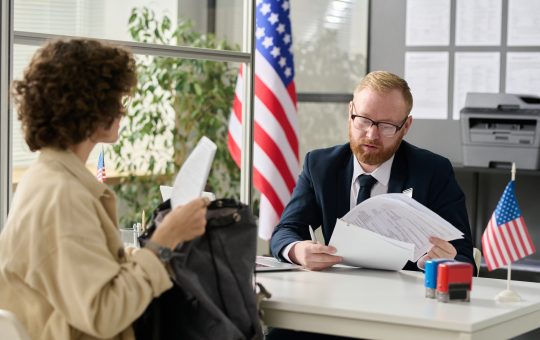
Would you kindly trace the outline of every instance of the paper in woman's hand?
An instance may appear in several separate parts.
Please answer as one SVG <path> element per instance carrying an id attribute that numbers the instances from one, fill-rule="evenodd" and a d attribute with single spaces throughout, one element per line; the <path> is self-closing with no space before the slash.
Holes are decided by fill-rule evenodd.
<path id="1" fill-rule="evenodd" d="M 206 137 L 202 137 L 194 149 L 183 164 L 177 175 L 172 189 L 171 200 L 171 204 L 173 208 L 179 205 L 183 205 L 196 198 L 201 197 L 207 182 L 207 180 L 217 148 L 216 144 Z"/>

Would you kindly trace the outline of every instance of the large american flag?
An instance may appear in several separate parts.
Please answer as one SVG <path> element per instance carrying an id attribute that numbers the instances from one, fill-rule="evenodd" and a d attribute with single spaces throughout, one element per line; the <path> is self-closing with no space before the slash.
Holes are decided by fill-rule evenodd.
<path id="1" fill-rule="evenodd" d="M 103 182 L 105 181 L 106 177 L 105 167 L 104 158 L 104 154 L 102 150 L 99 154 L 98 160 L 97 171 L 96 178 L 97 176 L 98 181 Z"/>
<path id="2" fill-rule="evenodd" d="M 535 249 L 520 210 L 518 206 L 514 191 L 514 181 L 510 181 L 506 187 L 502 196 L 482 236 L 482 247 L 487 266 L 490 271 L 511 263 L 534 253 Z"/>
<path id="3" fill-rule="evenodd" d="M 294 72 L 291 26 L 289 17 L 290 5 L 288 0 L 256 0 L 256 33 L 254 119 L 253 178 L 254 184 L 261 194 L 259 217 L 259 236 L 264 239 L 269 239 L 274 227 L 278 222 L 284 207 L 289 201 L 299 173 L 299 150 Z M 237 165 L 241 165 L 241 119 L 243 86 L 242 69 L 240 69 L 232 111 L 229 124 L 228 148 Z"/>

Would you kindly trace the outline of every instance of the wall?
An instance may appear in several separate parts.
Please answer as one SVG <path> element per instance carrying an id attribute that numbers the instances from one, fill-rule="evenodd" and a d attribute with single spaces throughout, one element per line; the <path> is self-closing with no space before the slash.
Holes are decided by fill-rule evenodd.
<path id="1" fill-rule="evenodd" d="M 406 1 L 400 0 L 370 1 L 370 25 L 369 70 L 387 70 L 403 77 L 405 68 L 404 59 L 405 53 Z M 475 235 L 480 236 L 501 195 L 504 188 L 511 174 L 500 171 L 490 171 L 478 173 L 456 167 L 457 178 L 467 197 L 467 203 L 475 240 L 478 247 L 480 240 Z M 462 163 L 462 151 L 459 121 L 447 119 L 445 120 L 415 120 L 406 139 L 417 146 L 425 148 L 440 154 L 448 158 L 455 164 Z M 540 186 L 540 172 L 518 171 L 516 186 L 516 194 L 523 214 L 536 246 L 540 247 L 540 209 L 538 209 L 538 190 Z M 452 78 L 453 71 L 452 53 L 450 53 L 449 86 L 449 98 L 453 87 Z M 508 4 L 507 0 L 503 0 L 503 28 L 505 26 Z M 453 41 L 455 14 L 451 15 L 450 41 Z M 452 13 L 455 13 L 456 0 L 451 0 Z M 519 49 L 539 52 L 540 48 L 529 48 Z M 534 254 L 529 259 L 540 260 L 540 255 Z M 504 67 L 504 53 L 501 53 L 501 68 Z M 496 50 L 505 52 L 507 48 L 503 46 Z M 479 189 L 477 200 L 476 199 L 475 189 Z M 504 72 L 501 72 L 501 83 L 503 82 Z M 476 211 L 478 217 L 474 222 L 473 219 Z M 454 51 L 451 46 L 445 50 Z M 452 97 L 447 102 L 452 105 Z M 503 29 L 503 42 L 506 34 Z M 448 112 L 453 112 L 450 106 Z"/>
<path id="2" fill-rule="evenodd" d="M 406 8 L 406 1 L 400 0 L 387 0 L 383 1 L 370 1 L 370 37 L 369 70 L 386 70 L 401 76 L 405 75 L 404 71 Z M 447 120 L 415 120 L 407 138 L 410 142 L 419 146 L 429 146 L 430 150 L 446 156 L 453 162 L 461 163 L 462 156 L 459 125 L 459 121 Z M 433 136 L 438 136 L 434 144 Z"/>

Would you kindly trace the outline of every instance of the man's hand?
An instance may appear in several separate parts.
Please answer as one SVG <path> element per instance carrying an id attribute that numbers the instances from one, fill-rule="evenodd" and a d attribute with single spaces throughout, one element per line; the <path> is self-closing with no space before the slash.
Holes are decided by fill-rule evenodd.
<path id="1" fill-rule="evenodd" d="M 454 259 L 457 254 L 457 252 L 453 245 L 447 241 L 441 239 L 436 237 L 430 237 L 429 240 L 434 246 L 429 250 L 427 254 L 422 257 L 418 260 L 418 267 L 422 269 L 426 268 L 425 267 L 425 263 L 427 260 L 441 258 Z"/>
<path id="2" fill-rule="evenodd" d="M 311 241 L 302 241 L 295 244 L 290 250 L 288 255 L 290 260 L 301 265 L 307 269 L 316 271 L 321 270 L 342 262 L 342 257 L 333 255 L 337 251 L 335 247 L 331 246 L 326 246 L 322 244 L 314 243 Z"/>

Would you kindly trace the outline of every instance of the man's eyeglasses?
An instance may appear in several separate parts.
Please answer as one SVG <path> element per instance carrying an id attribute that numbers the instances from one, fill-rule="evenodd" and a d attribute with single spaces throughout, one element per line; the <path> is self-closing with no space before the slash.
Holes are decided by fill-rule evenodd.
<path id="1" fill-rule="evenodd" d="M 351 114 L 351 118 L 353 121 L 353 126 L 358 130 L 364 132 L 373 126 L 373 125 L 377 127 L 380 134 L 385 137 L 393 137 L 404 125 L 407 120 L 408 116 L 404 119 L 400 125 L 396 125 L 388 122 L 375 121 L 369 118 L 356 114 L 356 110 L 353 103 L 351 102 L 354 114 Z"/>

